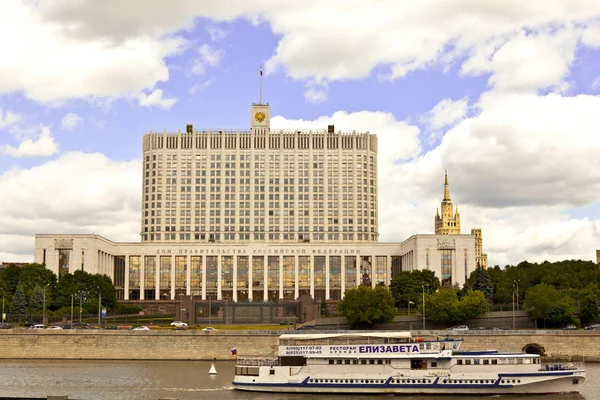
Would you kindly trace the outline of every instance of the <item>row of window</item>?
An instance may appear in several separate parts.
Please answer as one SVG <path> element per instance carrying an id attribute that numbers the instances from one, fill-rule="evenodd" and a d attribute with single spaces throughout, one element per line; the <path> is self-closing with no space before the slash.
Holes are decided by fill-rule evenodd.
<path id="1" fill-rule="evenodd" d="M 515 358 L 511 358 L 489 359 L 457 359 L 456 362 L 457 365 L 485 365 L 508 364 L 540 364 L 541 360 L 538 358 L 524 358 L 519 357 Z"/>

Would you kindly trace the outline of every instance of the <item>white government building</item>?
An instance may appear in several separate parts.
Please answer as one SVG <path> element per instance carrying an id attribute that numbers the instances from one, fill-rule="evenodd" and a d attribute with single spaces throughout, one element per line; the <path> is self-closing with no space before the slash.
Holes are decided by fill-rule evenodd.
<path id="1" fill-rule="evenodd" d="M 332 124 L 327 130 L 309 131 L 298 130 L 276 131 L 270 129 L 270 108 L 268 104 L 253 104 L 251 108 L 251 128 L 247 130 L 196 130 L 189 124 L 185 132 L 145 134 L 143 140 L 143 177 L 141 242 L 114 242 L 96 234 L 37 234 L 35 240 L 35 262 L 43 263 L 60 277 L 78 270 L 109 275 L 117 289 L 117 298 L 127 300 L 176 300 L 181 295 L 192 295 L 202 299 L 260 302 L 293 299 L 309 293 L 315 299 L 340 300 L 344 291 L 361 285 L 389 284 L 396 272 L 423 269 L 433 270 L 442 282 L 462 285 L 475 268 L 481 252 L 481 233 L 468 235 L 460 233 L 460 218 L 453 218 L 446 176 L 442 215 L 435 218 L 436 234 L 416 234 L 400 243 L 378 243 L 377 136 L 369 133 L 336 133 Z"/>

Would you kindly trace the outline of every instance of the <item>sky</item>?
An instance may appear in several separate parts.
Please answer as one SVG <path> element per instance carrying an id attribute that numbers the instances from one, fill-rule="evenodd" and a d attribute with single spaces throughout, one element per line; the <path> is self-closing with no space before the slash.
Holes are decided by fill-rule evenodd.
<path id="1" fill-rule="evenodd" d="M 444 170 L 448 171 L 451 198 L 460 211 L 462 233 L 482 227 L 484 249 L 492 266 L 569 259 L 593 260 L 600 245 L 600 2 L 596 0 L 361 0 L 250 1 L 136 0 L 2 0 L 0 8 L 0 262 L 33 261 L 35 233 L 95 233 L 116 241 L 139 241 L 141 200 L 141 144 L 144 133 L 183 130 L 188 122 L 199 128 L 249 129 L 251 102 L 259 102 L 259 67 L 263 65 L 262 100 L 271 104 L 272 128 L 298 129 L 336 126 L 336 130 L 377 133 L 379 142 L 379 229 L 381 242 L 401 242 L 413 234 L 434 233 L 434 215 L 443 195 Z"/>

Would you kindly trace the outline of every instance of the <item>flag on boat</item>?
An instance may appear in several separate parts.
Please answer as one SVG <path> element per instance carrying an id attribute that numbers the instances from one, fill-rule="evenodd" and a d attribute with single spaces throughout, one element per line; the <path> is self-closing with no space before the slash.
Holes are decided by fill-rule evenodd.
<path id="1" fill-rule="evenodd" d="M 260 76 L 262 76 L 263 75 L 262 66 L 260 66 Z"/>
<path id="2" fill-rule="evenodd" d="M 238 354 L 237 353 L 237 349 L 236 348 L 232 348 L 231 350 L 231 354 L 234 355 Z"/>

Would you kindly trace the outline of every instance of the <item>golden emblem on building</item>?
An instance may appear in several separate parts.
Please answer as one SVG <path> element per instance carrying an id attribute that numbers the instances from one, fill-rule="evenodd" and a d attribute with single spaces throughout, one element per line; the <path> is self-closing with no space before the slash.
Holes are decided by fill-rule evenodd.
<path id="1" fill-rule="evenodd" d="M 255 115 L 255 119 L 259 122 L 263 122 L 265 120 L 266 116 L 267 115 L 263 112 L 257 112 Z"/>

